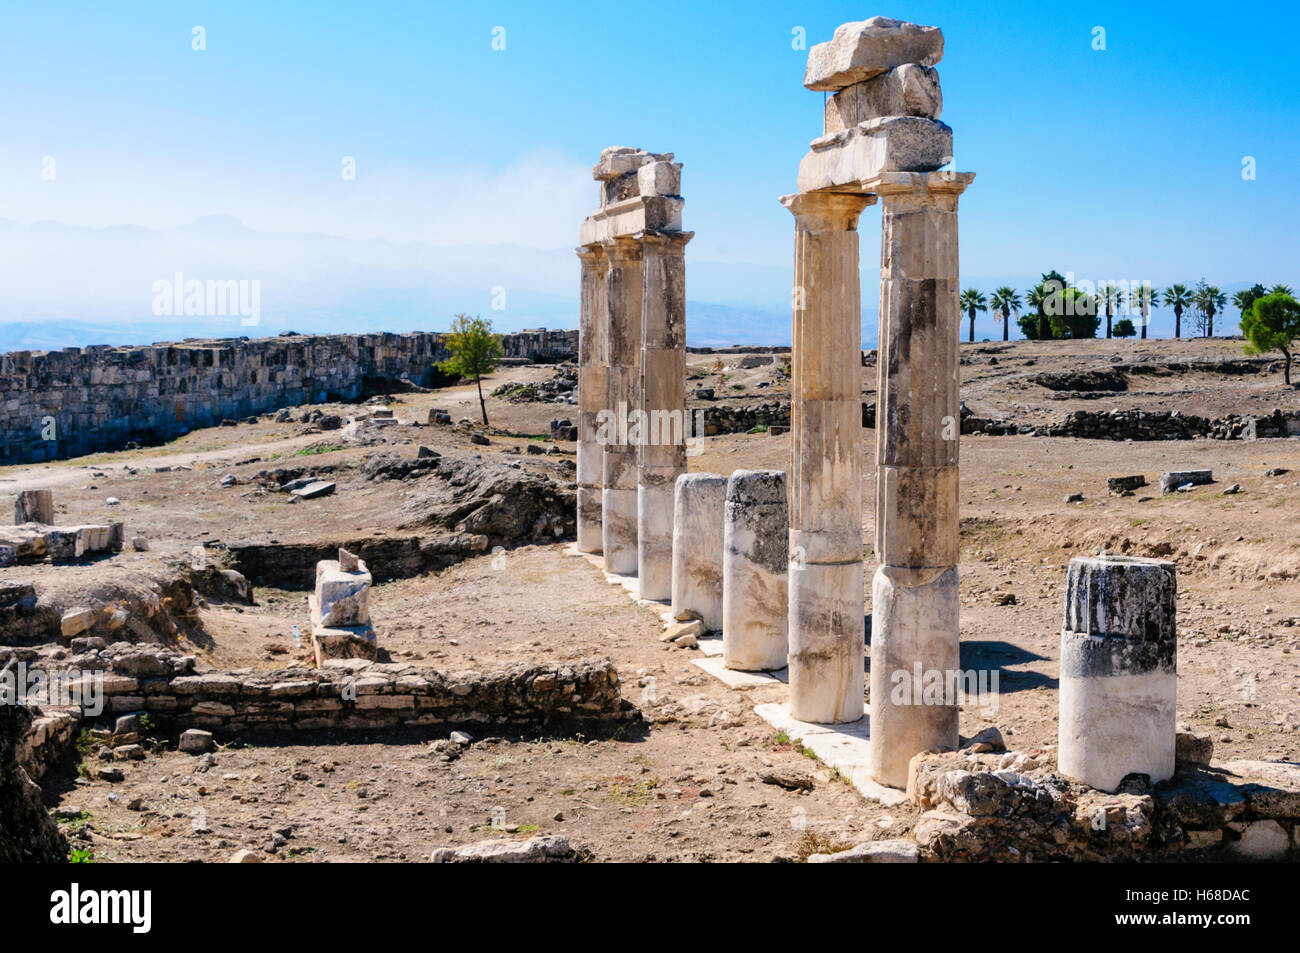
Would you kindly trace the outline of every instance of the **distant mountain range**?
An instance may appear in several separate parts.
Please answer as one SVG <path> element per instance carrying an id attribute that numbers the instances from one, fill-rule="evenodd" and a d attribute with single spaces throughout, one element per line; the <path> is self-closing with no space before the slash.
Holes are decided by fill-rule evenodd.
<path id="1" fill-rule="evenodd" d="M 230 216 L 210 216 L 181 227 L 158 229 L 130 226 L 95 228 L 39 222 L 27 226 L 0 218 L 0 351 L 108 344 L 136 344 L 195 337 L 271 336 L 289 330 L 305 333 L 344 333 L 443 329 L 458 312 L 484 315 L 501 331 L 577 327 L 578 263 L 571 248 L 548 250 L 505 244 L 450 245 L 255 231 Z M 694 260 L 687 251 L 687 337 L 691 345 L 789 344 L 791 267 Z M 875 345 L 878 271 L 863 267 L 863 346 Z M 225 309 L 201 293 L 199 308 L 185 308 L 186 286 L 194 281 L 229 286 L 231 297 Z M 233 305 L 235 285 L 242 282 L 246 302 L 256 281 L 257 322 L 249 324 Z M 967 283 L 988 292 L 1000 284 L 1028 288 L 1038 276 L 967 278 Z M 1001 330 L 990 315 L 977 316 L 977 337 L 1001 338 Z M 159 287 L 170 289 L 180 275 L 181 288 L 159 310 Z M 1231 311 L 1219 325 L 1235 328 L 1236 314 Z M 1247 282 L 1224 286 L 1229 295 Z M 1153 331 L 1162 333 L 1159 312 Z"/>

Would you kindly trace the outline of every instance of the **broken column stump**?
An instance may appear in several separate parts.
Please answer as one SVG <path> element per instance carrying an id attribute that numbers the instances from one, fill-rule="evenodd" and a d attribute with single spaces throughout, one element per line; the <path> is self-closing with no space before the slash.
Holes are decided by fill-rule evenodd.
<path id="1" fill-rule="evenodd" d="M 673 617 L 683 621 L 693 614 L 701 619 L 706 630 L 717 631 L 723 628 L 723 593 L 724 515 L 728 479 L 719 473 L 682 474 L 677 478 L 675 492 L 672 568 L 672 593 L 671 610 Z"/>
<path id="2" fill-rule="evenodd" d="M 788 568 L 789 556 L 788 513 L 785 473 L 773 470 L 738 470 L 731 475 L 726 491 L 723 566 L 723 632 L 724 664 L 729 668 L 744 671 L 766 671 L 784 668 L 788 663 Z"/>
<path id="3" fill-rule="evenodd" d="M 1176 576 L 1173 562 L 1144 558 L 1100 556 L 1072 558 L 1069 568 L 1061 642 L 1058 765 L 1064 775 L 1104 791 L 1115 792 L 1128 774 L 1145 774 L 1153 784 L 1174 776 L 1176 745 Z"/>
<path id="4" fill-rule="evenodd" d="M 359 658 L 377 660 L 377 638 L 370 621 L 368 600 L 372 579 L 365 562 L 341 548 L 338 560 L 323 560 L 317 563 L 315 592 L 309 598 L 313 623 L 312 644 L 317 664 L 322 666 L 327 659 Z"/>

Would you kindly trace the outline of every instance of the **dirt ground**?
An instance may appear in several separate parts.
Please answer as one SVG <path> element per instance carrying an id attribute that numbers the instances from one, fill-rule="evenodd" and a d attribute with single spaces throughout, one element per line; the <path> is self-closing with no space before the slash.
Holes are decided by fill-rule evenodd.
<path id="1" fill-rule="evenodd" d="M 916 820 L 909 808 L 881 808 L 792 746 L 752 713 L 756 703 L 784 700 L 782 687 L 731 690 L 690 663 L 700 653 L 659 643 L 660 621 L 560 542 L 474 558 L 440 573 L 376 585 L 371 606 L 381 645 L 393 658 L 441 668 L 489 670 L 516 662 L 610 656 L 648 723 L 609 737 L 482 737 L 449 762 L 427 745 L 438 736 L 254 739 L 219 751 L 211 768 L 161 745 L 116 784 L 71 777 L 47 787 L 58 806 L 86 812 L 67 829 L 100 860 L 224 860 L 240 846 L 261 850 L 284 838 L 267 860 L 421 860 L 433 849 L 493 837 L 494 808 L 514 837 L 557 832 L 601 860 L 794 860 L 827 846 L 897 836 Z M 1300 759 L 1300 440 L 1111 442 L 1060 438 L 971 436 L 962 439 L 962 668 L 994 669 L 1000 678 L 997 711 L 962 710 L 963 735 L 996 723 L 1014 750 L 1055 743 L 1059 638 L 1066 567 L 1071 556 L 1103 550 L 1171 558 L 1179 570 L 1179 720 L 1215 737 L 1216 758 Z M 77 586 L 131 566 L 160 566 L 205 543 L 296 542 L 395 533 L 403 484 L 366 482 L 355 469 L 375 448 L 341 448 L 337 432 L 303 433 L 304 424 L 262 422 L 195 432 L 169 445 L 35 467 L 0 469 L 0 507 L 21 487 L 53 485 L 61 523 L 126 519 L 128 535 L 150 538 L 150 553 L 127 553 L 75 570 Z M 1282 388 L 1280 374 L 1227 375 L 1192 372 L 1142 378 L 1114 397 L 1073 402 L 1027 380 L 1036 374 L 1108 367 L 1117 362 L 1239 359 L 1240 341 L 989 343 L 964 347 L 963 397 L 977 413 L 1042 423 L 1074 409 L 1176 409 L 1208 416 L 1300 406 L 1300 391 Z M 477 419 L 477 398 L 465 388 L 403 395 L 390 404 L 403 423 L 392 430 L 393 449 L 412 456 L 419 444 L 449 455 L 503 456 L 571 482 L 572 442 L 552 456 L 523 453 L 529 443 L 550 447 L 548 420 L 577 415 L 572 405 L 488 403 L 494 429 L 485 448 L 448 428 L 414 425 L 433 407 Z M 220 669 L 282 667 L 293 653 L 292 625 L 308 625 L 306 593 L 258 588 L 255 606 L 209 605 L 201 612 L 205 642 L 179 646 Z M 743 403 L 785 397 L 789 392 L 778 364 L 740 371 L 731 356 L 691 355 L 692 383 Z M 789 436 L 759 433 L 705 437 L 691 471 L 788 466 Z M 256 471 L 279 466 L 329 466 L 335 495 L 293 505 L 253 483 Z M 1216 483 L 1161 498 L 1155 485 L 1162 470 L 1212 468 Z M 0 570 L 0 578 L 35 582 L 38 590 L 70 584 L 67 567 L 23 566 Z M 1107 496 L 1106 477 L 1141 473 L 1154 486 L 1131 497 Z M 504 369 L 484 386 L 549 377 L 546 367 Z M 810 794 L 763 782 L 764 772 L 814 779 Z M 873 513 L 863 513 L 869 609 Z M 874 479 L 873 432 L 863 434 L 867 486 Z M 863 388 L 871 400 L 875 369 L 867 368 Z"/>

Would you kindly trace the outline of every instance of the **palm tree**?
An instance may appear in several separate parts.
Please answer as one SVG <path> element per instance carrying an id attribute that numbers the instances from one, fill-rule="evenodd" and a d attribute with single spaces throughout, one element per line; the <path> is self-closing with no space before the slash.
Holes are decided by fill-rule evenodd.
<path id="1" fill-rule="evenodd" d="M 1173 309 L 1175 316 L 1175 338 L 1181 337 L 1181 317 L 1185 309 L 1193 304 L 1192 292 L 1184 285 L 1180 283 L 1175 283 L 1161 293 L 1165 305 Z"/>
<path id="2" fill-rule="evenodd" d="M 1139 310 L 1142 318 L 1140 335 L 1142 339 L 1146 339 L 1148 330 L 1150 309 L 1160 305 L 1160 293 L 1147 282 L 1137 286 L 1129 291 L 1129 308 L 1136 306 Z"/>
<path id="3" fill-rule="evenodd" d="M 1105 283 L 1098 288 L 1096 299 L 1104 307 L 1106 319 L 1106 336 L 1109 340 L 1112 336 L 1112 319 L 1113 309 L 1117 311 L 1122 301 L 1122 292 L 1118 285 L 1111 283 Z"/>
<path id="4" fill-rule="evenodd" d="M 969 314 L 969 342 L 975 342 L 975 331 L 976 311 L 988 311 L 988 304 L 985 295 L 977 289 L 970 288 L 961 292 L 960 299 L 960 306 Z"/>
<path id="5" fill-rule="evenodd" d="M 1238 308 L 1242 319 L 1255 301 L 1269 293 L 1262 285 L 1257 283 L 1250 288 L 1236 292 L 1233 296 L 1232 301 L 1233 305 Z"/>
<path id="6" fill-rule="evenodd" d="M 1015 289 L 1003 285 L 994 291 L 990 300 L 990 307 L 996 312 L 1001 314 L 1003 326 L 1003 340 L 1007 341 L 1009 337 L 1009 324 L 1010 316 L 1013 311 L 1018 311 L 1021 306 L 1021 301 Z"/>
<path id="7" fill-rule="evenodd" d="M 1049 302 L 1055 300 L 1059 303 L 1067 283 L 1064 277 L 1054 270 L 1042 275 L 1040 282 L 1026 293 L 1026 304 L 1037 309 L 1037 340 L 1049 340 L 1052 336 L 1049 320 L 1046 311 Z"/>
<path id="8" fill-rule="evenodd" d="M 1204 317 L 1206 337 L 1213 337 L 1214 316 L 1226 307 L 1226 296 L 1218 287 L 1208 285 L 1203 278 L 1198 284 L 1193 297 L 1195 305 Z"/>
<path id="9" fill-rule="evenodd" d="M 1283 284 L 1277 284 L 1266 292 L 1268 294 L 1284 294 L 1290 297 L 1294 297 L 1294 295 L 1291 288 Z"/>

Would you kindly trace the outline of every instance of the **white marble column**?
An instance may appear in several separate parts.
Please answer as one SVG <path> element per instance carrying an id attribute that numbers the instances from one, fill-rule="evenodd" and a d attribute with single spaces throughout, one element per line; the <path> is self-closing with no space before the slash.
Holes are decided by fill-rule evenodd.
<path id="1" fill-rule="evenodd" d="M 595 244 L 577 249 L 581 264 L 581 282 L 578 396 L 579 406 L 577 460 L 577 545 L 580 552 L 602 553 L 602 523 L 603 449 L 597 437 L 599 414 L 608 404 L 608 353 L 607 340 L 608 304 L 606 286 L 608 264 L 602 246 Z"/>
<path id="2" fill-rule="evenodd" d="M 1175 769 L 1176 723 L 1176 579 L 1174 563 L 1162 560 L 1104 556 L 1075 558 L 1070 561 L 1061 641 L 1058 740 L 1058 765 L 1063 775 L 1104 791 L 1115 792 L 1128 774 L 1145 774 L 1153 784 L 1172 777 Z"/>
<path id="3" fill-rule="evenodd" d="M 607 355 L 608 402 L 602 413 L 598 434 L 603 442 L 602 545 L 605 570 L 622 575 L 635 575 L 638 567 L 638 448 L 631 430 L 635 411 L 640 408 L 642 321 L 643 294 L 641 242 L 629 237 L 602 242 L 609 267 L 606 283 L 608 320 Z"/>
<path id="4" fill-rule="evenodd" d="M 960 330 L 957 211 L 958 197 L 974 176 L 968 173 L 890 172 L 862 185 L 880 196 L 882 207 L 881 290 L 876 437 L 876 552 L 879 565 L 874 579 L 871 666 L 870 773 L 880 783 L 904 788 L 910 759 L 922 751 L 943 747 L 956 748 L 958 741 L 958 699 L 924 692 L 925 683 L 939 677 L 954 685 L 960 672 L 958 571 L 959 334 Z"/>
<path id="5" fill-rule="evenodd" d="M 862 494 L 861 403 L 861 301 L 857 223 L 862 210 L 875 200 L 869 195 L 813 191 L 781 198 L 795 218 L 791 407 L 792 454 L 790 496 L 789 652 L 791 716 L 816 723 L 852 722 L 862 717 L 864 706 L 864 571 L 861 540 Z"/>
<path id="6" fill-rule="evenodd" d="M 695 473 L 680 475 L 676 481 L 673 538 L 671 611 L 674 617 L 682 620 L 690 613 L 697 614 L 708 631 L 717 631 L 723 628 L 724 516 L 728 478 L 719 474 Z"/>
<path id="7" fill-rule="evenodd" d="M 643 284 L 640 405 L 642 429 L 638 455 L 638 589 L 641 599 L 667 600 L 672 596 L 674 487 L 678 476 L 686 471 L 685 438 L 685 246 L 694 234 L 689 232 L 644 232 L 637 236 L 641 243 Z"/>

